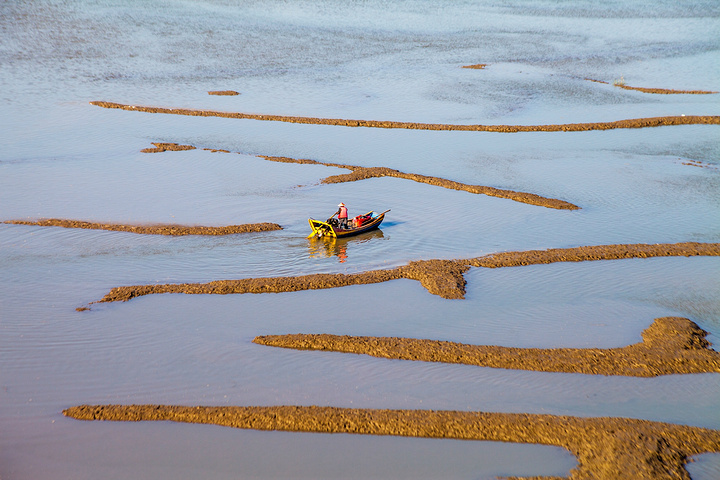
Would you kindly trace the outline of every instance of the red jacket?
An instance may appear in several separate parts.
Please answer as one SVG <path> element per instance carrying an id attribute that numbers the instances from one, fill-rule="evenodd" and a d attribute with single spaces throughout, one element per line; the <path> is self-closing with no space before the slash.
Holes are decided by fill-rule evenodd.
<path id="1" fill-rule="evenodd" d="M 340 206 L 338 212 L 338 218 L 347 218 L 348 216 L 348 211 L 346 207 L 344 206 Z"/>

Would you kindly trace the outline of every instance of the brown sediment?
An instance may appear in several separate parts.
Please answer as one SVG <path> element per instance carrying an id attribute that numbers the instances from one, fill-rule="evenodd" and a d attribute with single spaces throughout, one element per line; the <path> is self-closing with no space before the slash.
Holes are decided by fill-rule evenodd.
<path id="1" fill-rule="evenodd" d="M 209 96 L 210 95 L 225 96 L 235 96 L 239 95 L 239 92 L 231 90 L 225 90 L 221 91 L 208 91 Z"/>
<path id="2" fill-rule="evenodd" d="M 543 197 L 539 195 L 526 192 L 522 192 L 477 185 L 470 185 L 441 178 L 403 172 L 383 167 L 366 168 L 362 167 L 355 167 L 351 174 L 334 176 L 324 179 L 322 183 L 338 183 L 368 178 L 387 176 L 406 179 L 445 188 L 464 191 L 475 194 L 481 194 L 489 196 L 508 199 L 522 203 L 556 209 L 575 210 L 581 209 L 577 205 L 558 199 Z"/>
<path id="3" fill-rule="evenodd" d="M 484 69 L 489 65 L 487 64 L 475 64 L 471 65 L 467 65 L 462 67 L 462 68 L 471 69 Z"/>
<path id="4" fill-rule="evenodd" d="M 130 225 L 87 222 L 83 221 L 51 218 L 34 221 L 20 220 L 10 220 L 3 223 L 10 224 L 41 226 L 48 226 L 69 228 L 95 229 L 126 232 L 142 234 L 169 235 L 173 236 L 196 235 L 226 235 L 242 233 L 271 231 L 283 229 L 280 225 L 273 223 L 259 223 L 216 227 L 200 226 L 187 226 L 170 224 L 148 225 Z"/>
<path id="5" fill-rule="evenodd" d="M 325 334 L 298 334 L 258 336 L 252 342 L 263 345 L 303 350 L 317 350 L 369 355 L 382 358 L 472 365 L 495 368 L 536 371 L 643 377 L 653 377 L 663 375 L 720 372 L 720 353 L 709 348 L 710 344 L 704 337 L 708 334 L 688 318 L 665 317 L 655 319 L 654 323 L 642 333 L 643 342 L 623 347 L 607 349 L 553 348 L 547 349 L 473 345 L 444 341 L 392 337 L 344 336 Z"/>
<path id="6" fill-rule="evenodd" d="M 405 179 L 449 189 L 464 191 L 475 194 L 481 194 L 489 196 L 508 199 L 522 203 L 556 209 L 573 210 L 581 209 L 576 205 L 562 200 L 550 198 L 526 192 L 521 192 L 478 185 L 470 185 L 441 178 L 410 173 L 406 173 L 385 167 L 365 167 L 316 161 L 308 159 L 299 159 L 262 155 L 257 156 L 269 161 L 284 163 L 311 164 L 348 169 L 352 173 L 341 175 L 336 175 L 325 178 L 320 182 L 327 184 L 350 182 L 379 177 L 392 177 Z M 227 150 L 205 148 L 204 150 L 229 153 Z M 161 151 L 154 149 L 145 149 L 142 151 Z M 177 145 L 175 144 L 161 144 L 155 143 L 155 145 Z"/>
<path id="7" fill-rule="evenodd" d="M 484 267 L 491 268 L 543 264 L 559 262 L 578 262 L 585 261 L 678 256 L 720 256 L 720 243 L 683 242 L 672 244 L 621 244 L 548 249 L 517 252 L 501 252 L 468 260 L 468 264 L 475 267 Z"/>
<path id="8" fill-rule="evenodd" d="M 589 418 L 540 414 L 491 413 L 463 411 L 364 409 L 312 406 L 227 406 L 113 405 L 82 405 L 63 410 L 65 416 L 81 420 L 130 421 L 167 421 L 215 425 L 252 430 L 327 433 L 338 433 L 507 442 L 552 445 L 565 448 L 577 457 L 578 464 L 567 477 L 542 477 L 559 479 L 586 480 L 592 479 L 619 480 L 644 478 L 661 480 L 691 479 L 685 467 L 689 457 L 705 453 L 720 452 L 720 431 L 704 428 L 625 418 L 609 417 Z"/>
<path id="9" fill-rule="evenodd" d="M 157 147 L 153 148 L 146 148 L 141 150 L 142 153 L 158 153 L 168 151 L 179 151 L 192 150 L 197 148 L 191 145 L 182 145 L 175 143 L 171 143 L 151 142 Z"/>
<path id="10" fill-rule="evenodd" d="M 205 148 L 202 150 L 209 151 L 215 153 L 219 153 L 217 152 L 224 153 L 232 153 L 228 150 L 222 149 L 220 149 Z"/>
<path id="11" fill-rule="evenodd" d="M 632 119 L 604 122 L 540 125 L 477 125 L 441 124 L 406 122 L 325 118 L 231 112 L 131 105 L 100 101 L 94 101 L 90 104 L 106 108 L 151 113 L 169 114 L 206 117 L 214 117 L 268 121 L 275 121 L 291 123 L 374 128 L 427 130 L 444 131 L 479 131 L 505 133 L 528 132 L 556 132 L 563 131 L 567 132 L 616 129 L 623 128 L 644 128 L 677 125 L 704 124 L 720 125 L 720 116 L 670 116 Z"/>
<path id="12" fill-rule="evenodd" d="M 702 162 L 702 161 L 691 160 L 687 162 L 682 162 L 683 165 L 692 166 L 703 168 L 713 169 L 717 170 L 718 168 L 719 167 L 706 163 Z"/>
<path id="13" fill-rule="evenodd" d="M 441 178 L 404 172 L 386 167 L 366 167 L 322 162 L 306 159 L 298 159 L 260 155 L 260 157 L 270 161 L 289 163 L 314 164 L 347 169 L 352 173 L 331 176 L 324 179 L 320 183 L 329 184 L 351 182 L 372 178 L 387 177 L 401 178 L 444 188 L 464 191 L 475 194 L 479 194 L 508 199 L 519 202 L 549 208 L 571 210 L 577 210 L 581 208 L 576 205 L 562 200 L 545 197 L 531 193 L 514 191 L 479 185 L 470 185 Z"/>
<path id="14" fill-rule="evenodd" d="M 654 88 L 634 87 L 622 84 L 623 83 L 614 83 L 613 86 L 624 89 L 629 90 L 642 91 L 640 92 L 655 94 L 714 94 L 719 93 L 716 91 L 692 90 L 682 90 L 658 88 Z M 585 78 L 585 80 L 597 83 L 609 84 L 609 82 L 589 78 Z"/>
<path id="15" fill-rule="evenodd" d="M 392 269 L 375 270 L 353 274 L 317 274 L 293 277 L 254 278 L 234 280 L 221 280 L 205 283 L 143 285 L 116 287 L 96 303 L 126 301 L 139 296 L 165 293 L 212 294 L 274 293 L 333 288 L 354 285 L 379 283 L 403 278 L 417 280 L 431 293 L 449 299 L 464 299 L 465 289 L 464 273 L 471 267 L 495 268 L 547 263 L 675 256 L 720 256 L 720 243 L 707 243 L 687 242 L 674 244 L 631 244 L 609 245 L 499 253 L 465 260 L 428 260 L 418 261 Z"/>
<path id="16" fill-rule="evenodd" d="M 644 93 L 659 94 L 693 94 L 698 95 L 711 94 L 715 94 L 719 92 L 715 91 L 693 90 L 677 90 L 673 89 L 653 88 L 634 87 L 626 85 L 617 85 L 613 85 L 622 89 L 639 91 Z"/>

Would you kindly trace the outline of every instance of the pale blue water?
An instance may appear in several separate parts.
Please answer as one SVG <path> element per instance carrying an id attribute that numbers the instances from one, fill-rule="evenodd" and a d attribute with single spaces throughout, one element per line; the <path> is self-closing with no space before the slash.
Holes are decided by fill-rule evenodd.
<path id="1" fill-rule="evenodd" d="M 62 408 L 84 403 L 151 403 L 233 405 L 317 404 L 354 407 L 450 409 L 628 417 L 720 428 L 720 374 L 671 376 L 649 379 L 521 372 L 267 348 L 250 343 L 254 335 L 297 332 L 405 336 L 524 347 L 611 347 L 634 343 L 655 317 L 686 316 L 710 332 L 709 340 L 720 345 L 720 261 L 716 258 L 668 258 L 469 271 L 467 299 L 455 301 L 434 297 L 413 281 L 274 295 L 210 296 L 162 295 L 75 312 L 119 285 L 357 271 L 401 265 L 416 259 L 473 257 L 499 251 L 600 244 L 720 241 L 720 137 L 717 125 L 595 132 L 506 134 L 365 129 L 136 113 L 92 107 L 89 100 L 258 113 L 439 123 L 534 124 L 605 121 L 648 116 L 720 114 L 720 95 L 649 95 L 591 82 L 587 78 L 642 87 L 720 90 L 720 6 L 715 2 L 456 2 L 362 2 L 243 2 L 12 1 L 0 3 L 0 220 L 57 217 L 107 222 L 223 225 L 267 221 L 283 224 L 283 231 L 216 238 L 178 238 L 0 224 L 0 478 L 401 478 L 491 478 L 497 475 L 565 475 L 576 463 L 563 449 L 531 445 L 241 431 L 208 426 L 79 422 L 61 417 Z M 582 207 L 578 212 L 557 211 L 390 178 L 321 186 L 320 179 L 346 171 L 331 167 L 269 163 L 256 155 L 278 155 L 354 165 L 377 166 L 565 199 Z M 342 200 L 353 214 L 392 208 L 380 232 L 330 244 L 307 240 L 307 217 L 328 217 Z M 231 150 L 226 154 L 200 150 L 155 154 L 139 153 L 157 140 Z M 708 455 L 687 467 L 695 480 L 720 477 L 720 456 Z M 207 90 L 241 91 L 236 97 L 208 96 Z M 490 64 L 484 71 L 460 68 L 477 62 Z"/>

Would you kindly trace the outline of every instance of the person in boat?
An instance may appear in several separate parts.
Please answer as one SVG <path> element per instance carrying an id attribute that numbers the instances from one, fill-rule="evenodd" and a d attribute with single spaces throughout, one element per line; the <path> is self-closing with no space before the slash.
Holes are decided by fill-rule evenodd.
<path id="1" fill-rule="evenodd" d="M 347 228 L 348 212 L 347 208 L 344 203 L 341 203 L 337 206 L 339 207 L 337 212 L 335 213 L 338 217 L 339 225 L 342 228 Z"/>

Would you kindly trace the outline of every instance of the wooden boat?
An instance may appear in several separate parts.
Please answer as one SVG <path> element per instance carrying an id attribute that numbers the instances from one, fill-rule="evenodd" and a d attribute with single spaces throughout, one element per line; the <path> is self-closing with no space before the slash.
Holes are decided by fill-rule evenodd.
<path id="1" fill-rule="evenodd" d="M 321 221 L 310 218 L 308 221 L 313 232 L 307 238 L 313 237 L 318 238 L 324 237 L 343 238 L 367 232 L 378 228 L 384 219 L 385 214 L 391 210 L 387 210 L 379 214 L 371 211 L 363 215 L 359 215 L 351 219 L 348 219 L 348 228 L 340 228 L 338 220 L 332 217 L 325 221 Z"/>

